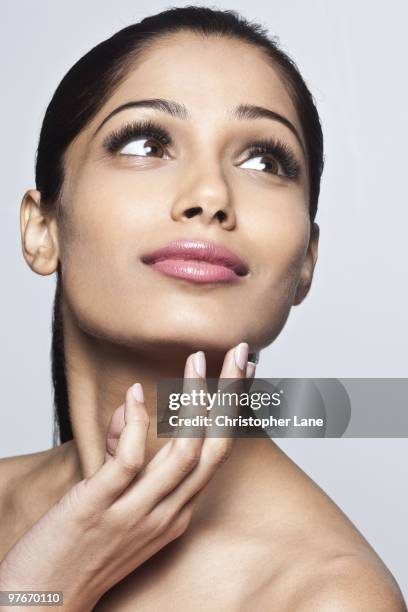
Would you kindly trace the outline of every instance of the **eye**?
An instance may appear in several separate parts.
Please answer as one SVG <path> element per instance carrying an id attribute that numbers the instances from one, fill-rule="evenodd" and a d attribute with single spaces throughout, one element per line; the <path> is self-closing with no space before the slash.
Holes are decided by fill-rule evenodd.
<path id="1" fill-rule="evenodd" d="M 260 155 L 252 157 L 242 164 L 241 163 L 241 167 L 245 167 L 251 169 L 265 171 L 272 174 L 281 175 L 286 176 L 282 169 L 278 161 L 272 157 L 269 157 L 265 155 Z"/>
<path id="2" fill-rule="evenodd" d="M 140 157 L 154 157 L 163 158 L 167 155 L 166 150 L 168 146 L 172 144 L 171 137 L 165 128 L 150 120 L 125 124 L 107 136 L 104 141 L 103 146 L 112 155 L 119 154 L 117 155 Z"/>
<path id="3" fill-rule="evenodd" d="M 249 144 L 249 152 L 247 158 L 240 166 L 252 170 L 257 170 L 264 173 L 281 177 L 290 180 L 295 180 L 301 175 L 301 165 L 296 156 L 289 145 L 274 138 L 267 138 Z"/>
<path id="4" fill-rule="evenodd" d="M 141 137 L 134 140 L 130 142 L 120 150 L 119 149 L 119 154 L 124 155 L 130 155 L 148 157 L 152 156 L 157 157 L 164 157 L 165 153 L 162 145 L 154 139 L 150 137 Z"/>

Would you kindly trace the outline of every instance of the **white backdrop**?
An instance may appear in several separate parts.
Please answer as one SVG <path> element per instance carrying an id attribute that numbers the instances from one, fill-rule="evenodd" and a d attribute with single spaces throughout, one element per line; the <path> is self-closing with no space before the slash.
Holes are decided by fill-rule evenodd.
<path id="1" fill-rule="evenodd" d="M 199 3 L 237 10 L 246 17 L 267 26 L 294 58 L 315 97 L 322 120 L 325 137 L 326 163 L 317 218 L 322 231 L 313 289 L 302 305 L 294 308 L 281 335 L 272 346 L 262 352 L 257 377 L 407 377 L 408 293 L 406 280 L 408 208 L 406 193 L 407 84 L 406 75 L 408 5 L 403 0 L 384 3 L 371 0 L 243 1 Z M 19 224 L 19 203 L 25 190 L 34 186 L 34 157 L 43 113 L 60 79 L 74 62 L 91 47 L 124 26 L 171 5 L 160 1 L 94 0 L 57 3 L 50 0 L 3 0 L 0 43 L 2 76 L 1 115 L 1 259 L 3 272 L 1 310 L 1 386 L 0 457 L 32 452 L 51 447 L 52 413 L 50 365 L 51 309 L 56 276 L 44 277 L 33 274 L 22 257 Z M 408 439 L 350 439 L 306 440 L 279 440 L 280 446 L 335 500 L 379 553 L 394 574 L 408 599 L 408 575 L 405 551 L 408 541 L 406 466 Z M 174 1 L 178 7 L 191 3 Z"/>

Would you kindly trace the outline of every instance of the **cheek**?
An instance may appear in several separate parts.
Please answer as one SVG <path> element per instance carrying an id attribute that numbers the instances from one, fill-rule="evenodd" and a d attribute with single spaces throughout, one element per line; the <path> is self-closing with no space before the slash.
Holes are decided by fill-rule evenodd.
<path id="1" fill-rule="evenodd" d="M 310 224 L 309 213 L 304 189 L 299 186 L 285 185 L 276 185 L 271 188 L 248 193 L 241 192 L 242 197 L 246 197 L 251 203 L 251 207 L 242 207 L 243 216 L 240 229 L 245 233 L 249 246 L 249 253 L 254 258 L 254 272 L 261 286 L 275 285 L 285 283 L 290 284 L 293 280 L 298 275 L 306 254 L 309 240 Z"/>
<path id="2" fill-rule="evenodd" d="M 287 193 L 258 203 L 257 215 L 253 214 L 252 219 L 246 224 L 251 240 L 249 251 L 254 254 L 252 270 L 251 288 L 253 293 L 251 298 L 253 318 L 259 345 L 266 346 L 276 338 L 286 322 L 292 305 L 307 251 L 309 241 L 310 221 L 304 199 L 295 193 L 291 197 Z"/>
<path id="3" fill-rule="evenodd" d="M 72 232 L 68 232 L 70 245 L 66 253 L 66 265 L 74 258 L 81 259 L 89 265 L 96 264 L 99 260 L 101 273 L 105 263 L 107 271 L 122 258 L 136 256 L 143 244 L 148 244 L 152 237 L 157 235 L 157 224 L 160 220 L 160 203 L 163 197 L 163 187 L 160 181 L 152 181 L 150 176 L 144 177 L 140 174 L 136 177 L 133 170 L 116 172 L 106 168 L 86 168 L 66 197 L 69 211 L 70 226 L 74 228 Z"/>
<path id="4" fill-rule="evenodd" d="M 298 279 L 305 257 L 309 240 L 310 224 L 308 217 L 301 210 L 294 210 L 273 217 L 269 226 L 265 225 L 262 231 L 263 255 L 261 260 L 260 271 L 267 284 L 291 287 Z"/>
<path id="5" fill-rule="evenodd" d="M 104 177 L 103 183 L 92 179 L 92 175 L 86 172 L 88 180 L 80 182 L 64 196 L 68 211 L 66 235 L 62 242 L 64 246 L 61 256 L 61 267 L 65 296 L 82 328 L 100 335 L 104 333 L 115 336 L 119 324 L 127 325 L 130 316 L 136 321 L 148 307 L 148 287 L 143 286 L 145 279 L 138 261 L 139 254 L 157 237 L 157 216 L 152 215 L 152 207 L 158 196 L 142 188 L 140 184 L 136 195 L 124 173 L 120 180 Z"/>

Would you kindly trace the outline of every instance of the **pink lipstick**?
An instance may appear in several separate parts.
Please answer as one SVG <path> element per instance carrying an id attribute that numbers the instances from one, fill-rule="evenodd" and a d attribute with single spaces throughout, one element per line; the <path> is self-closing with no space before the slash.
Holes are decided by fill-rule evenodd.
<path id="1" fill-rule="evenodd" d="M 180 278 L 198 283 L 231 282 L 239 282 L 241 278 L 247 274 L 249 270 L 245 262 L 226 247 L 215 243 L 198 240 L 176 240 L 142 257 L 142 262 L 153 267 L 165 275 Z"/>

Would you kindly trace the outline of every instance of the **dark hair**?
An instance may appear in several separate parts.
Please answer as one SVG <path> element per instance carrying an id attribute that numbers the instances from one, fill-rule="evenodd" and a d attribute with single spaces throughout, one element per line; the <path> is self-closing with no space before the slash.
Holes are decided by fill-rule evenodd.
<path id="1" fill-rule="evenodd" d="M 300 121 L 305 141 L 310 186 L 309 199 L 309 210 L 311 222 L 315 219 L 323 167 L 323 136 L 318 114 L 311 94 L 293 60 L 279 48 L 277 38 L 269 37 L 265 28 L 244 18 L 233 10 L 220 10 L 197 6 L 188 6 L 180 8 L 174 7 L 144 19 L 123 29 L 94 47 L 74 64 L 59 84 L 47 108 L 42 125 L 36 157 L 36 187 L 41 192 L 44 211 L 55 214 L 62 224 L 64 217 L 60 199 L 64 176 L 64 154 L 68 146 L 95 115 L 115 89 L 127 75 L 130 69 L 141 53 L 162 36 L 183 30 L 191 31 L 206 36 L 224 36 L 241 40 L 262 50 L 278 71 L 289 93 Z M 59 264 L 53 310 L 51 354 L 55 417 L 54 444 L 70 440 L 73 436 L 69 413 L 68 393 L 65 366 L 63 326 L 61 308 L 62 292 L 61 269 Z"/>

